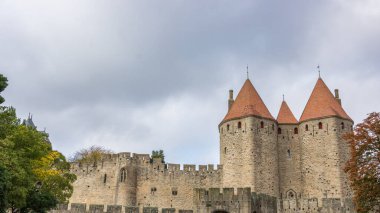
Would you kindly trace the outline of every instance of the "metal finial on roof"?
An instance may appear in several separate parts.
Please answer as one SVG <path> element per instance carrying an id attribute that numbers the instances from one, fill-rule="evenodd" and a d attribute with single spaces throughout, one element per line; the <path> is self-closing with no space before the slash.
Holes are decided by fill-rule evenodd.
<path id="1" fill-rule="evenodd" d="M 284 100 L 284 94 L 282 95 L 283 97 L 283 102 Z"/>
<path id="2" fill-rule="evenodd" d="M 246 68 L 247 70 L 247 79 L 249 79 L 249 74 L 248 67 L 248 63 Z"/>
<path id="3" fill-rule="evenodd" d="M 320 65 L 318 63 L 317 70 L 318 68 L 319 78 L 321 78 L 320 73 Z"/>

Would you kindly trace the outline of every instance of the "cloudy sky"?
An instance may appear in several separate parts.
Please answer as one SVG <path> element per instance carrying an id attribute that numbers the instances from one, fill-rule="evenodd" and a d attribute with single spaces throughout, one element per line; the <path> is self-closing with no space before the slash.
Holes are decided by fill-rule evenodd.
<path id="1" fill-rule="evenodd" d="M 225 1 L 221 0 L 195 1 L 176 0 L 160 1 L 95 0 L 30 1 L 0 0 L 0 72 L 9 78 L 9 86 L 3 93 L 5 104 L 14 106 L 20 118 L 27 118 L 29 111 L 39 129 L 46 128 L 54 147 L 69 156 L 79 149 L 93 145 L 100 145 L 117 152 L 149 153 L 154 149 L 164 149 L 168 162 L 206 164 L 219 162 L 218 146 L 219 140 L 217 126 L 227 111 L 228 89 L 234 89 L 236 95 L 246 78 L 246 67 L 248 63 L 250 78 L 274 117 L 277 116 L 283 93 L 295 116 L 299 118 L 318 77 L 316 66 L 320 64 L 322 77 L 331 90 L 339 87 L 344 108 L 357 124 L 370 112 L 380 110 L 380 0 L 297 0 L 291 1 L 275 0 Z"/>

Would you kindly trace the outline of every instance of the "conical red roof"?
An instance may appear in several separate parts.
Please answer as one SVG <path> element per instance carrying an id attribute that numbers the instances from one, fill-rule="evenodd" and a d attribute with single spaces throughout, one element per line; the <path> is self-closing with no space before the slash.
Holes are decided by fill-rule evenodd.
<path id="1" fill-rule="evenodd" d="M 280 124 L 294 124 L 298 123 L 297 119 L 295 117 L 285 101 L 283 101 L 280 108 L 277 118 L 277 122 Z"/>
<path id="2" fill-rule="evenodd" d="M 244 84 L 236 98 L 231 108 L 221 123 L 230 120 L 243 117 L 250 116 L 257 116 L 274 120 L 273 116 L 272 116 L 259 95 L 249 79 L 247 79 Z"/>
<path id="3" fill-rule="evenodd" d="M 301 116 L 300 121 L 301 122 L 306 120 L 320 118 L 325 117 L 336 116 L 345 119 L 352 120 L 347 114 L 335 98 L 334 96 L 321 78 L 319 78 L 313 90 L 309 99 Z"/>

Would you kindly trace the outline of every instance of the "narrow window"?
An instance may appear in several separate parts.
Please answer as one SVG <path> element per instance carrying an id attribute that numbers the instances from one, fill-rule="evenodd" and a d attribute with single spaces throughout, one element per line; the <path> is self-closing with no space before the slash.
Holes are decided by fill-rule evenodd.
<path id="1" fill-rule="evenodd" d="M 229 123 L 228 125 L 227 123 L 227 131 L 229 131 L 230 127 Z"/>
<path id="2" fill-rule="evenodd" d="M 106 183 L 107 179 L 107 174 L 104 175 L 103 183 Z"/>
<path id="3" fill-rule="evenodd" d="M 281 128 L 278 128 L 278 134 L 281 134 Z"/>
<path id="4" fill-rule="evenodd" d="M 154 195 L 154 194 L 157 190 L 156 187 L 152 187 L 151 190 L 151 194 Z"/>
<path id="5" fill-rule="evenodd" d="M 121 169 L 120 174 L 120 182 L 125 182 L 126 178 L 126 171 L 123 167 L 123 169 Z"/>
<path id="6" fill-rule="evenodd" d="M 319 129 L 323 129 L 323 127 L 322 122 L 319 122 L 318 125 Z"/>
<path id="7" fill-rule="evenodd" d="M 274 124 L 272 124 L 272 130 L 274 130 Z"/>
<path id="8" fill-rule="evenodd" d="M 289 198 L 293 199 L 295 196 L 293 192 L 291 190 L 288 194 L 288 198 Z"/>
<path id="9" fill-rule="evenodd" d="M 223 135 L 223 128 L 221 128 L 221 132 Z"/>
<path id="10" fill-rule="evenodd" d="M 238 129 L 242 128 L 241 127 L 241 122 L 238 122 Z"/>
<path id="11" fill-rule="evenodd" d="M 298 134 L 298 128 L 296 128 L 298 127 L 294 128 L 294 134 Z"/>
<path id="12" fill-rule="evenodd" d="M 178 192 L 177 188 L 172 188 L 172 195 L 175 196 L 179 193 Z"/>
<path id="13" fill-rule="evenodd" d="M 224 153 L 227 154 L 227 147 L 224 148 Z"/>
<path id="14" fill-rule="evenodd" d="M 305 126 L 305 131 L 309 131 L 309 128 L 307 124 Z"/>
<path id="15" fill-rule="evenodd" d="M 264 122 L 262 120 L 260 123 L 261 128 L 264 128 Z"/>
<path id="16" fill-rule="evenodd" d="M 343 121 L 341 124 L 341 128 L 344 129 L 345 127 Z"/>
<path id="17" fill-rule="evenodd" d="M 287 150 L 288 158 L 292 157 L 291 156 L 291 153 L 289 149 Z"/>

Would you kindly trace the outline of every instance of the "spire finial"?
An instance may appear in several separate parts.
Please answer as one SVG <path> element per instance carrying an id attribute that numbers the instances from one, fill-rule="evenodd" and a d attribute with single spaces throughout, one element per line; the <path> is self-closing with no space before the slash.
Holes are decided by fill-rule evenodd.
<path id="1" fill-rule="evenodd" d="M 249 69 L 248 65 L 248 63 L 246 68 L 247 70 L 247 79 L 249 79 L 249 74 L 248 67 Z"/>
<path id="2" fill-rule="evenodd" d="M 318 70 L 319 78 L 321 78 L 320 73 L 320 65 L 318 64 L 317 68 Z"/>
<path id="3" fill-rule="evenodd" d="M 283 97 L 283 102 L 284 100 L 284 94 L 282 95 Z"/>

